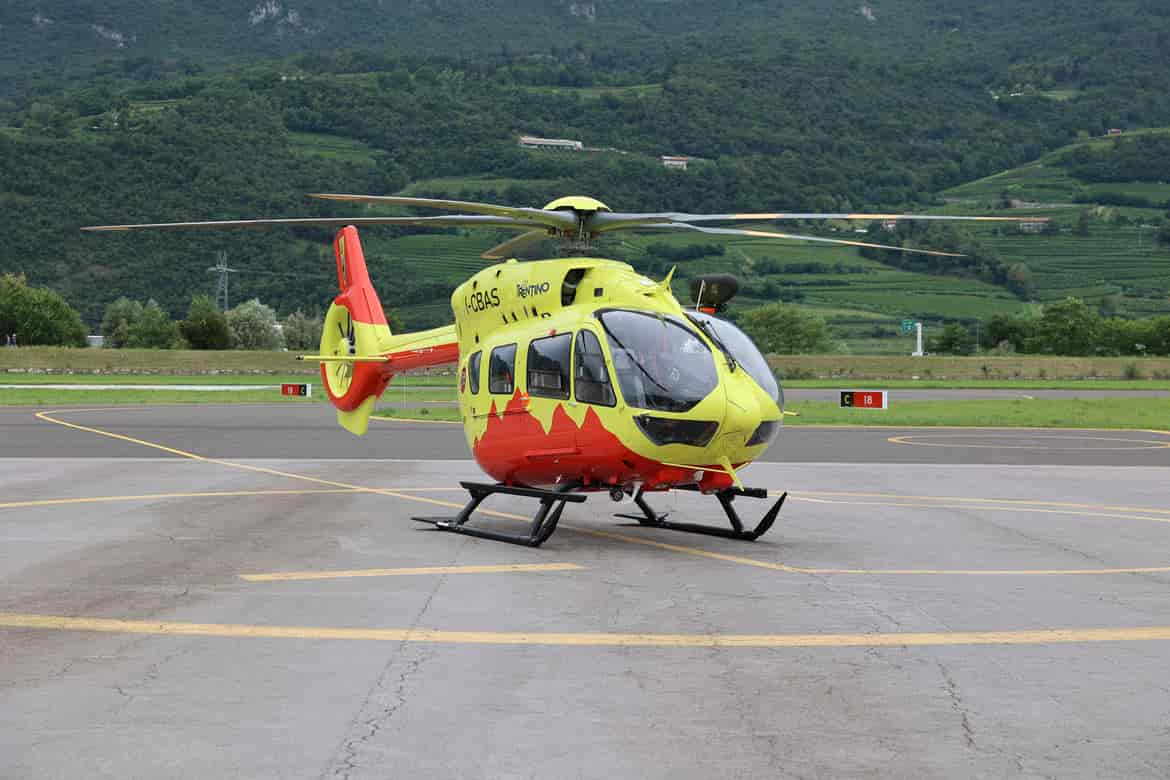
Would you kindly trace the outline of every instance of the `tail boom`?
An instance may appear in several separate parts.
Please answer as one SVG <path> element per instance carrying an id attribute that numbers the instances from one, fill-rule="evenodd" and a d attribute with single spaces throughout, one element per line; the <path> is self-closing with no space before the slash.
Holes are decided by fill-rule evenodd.
<path id="1" fill-rule="evenodd" d="M 308 358 L 318 360 L 325 389 L 338 414 L 338 424 L 357 435 L 364 435 L 368 428 L 368 419 L 376 399 L 380 397 L 395 374 L 408 370 L 458 362 L 458 347 L 454 325 L 413 333 L 393 335 L 370 279 L 356 228 L 347 225 L 339 231 L 334 242 L 340 292 L 334 300 L 325 319 L 319 353 Z"/>

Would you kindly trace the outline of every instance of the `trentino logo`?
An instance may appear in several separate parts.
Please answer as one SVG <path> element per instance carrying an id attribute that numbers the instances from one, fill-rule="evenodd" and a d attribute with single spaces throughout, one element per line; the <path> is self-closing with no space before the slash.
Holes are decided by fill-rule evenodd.
<path id="1" fill-rule="evenodd" d="M 548 292 L 550 288 L 550 283 L 546 281 L 539 284 L 517 284 L 517 293 L 520 297 L 525 298 L 529 296 Z"/>

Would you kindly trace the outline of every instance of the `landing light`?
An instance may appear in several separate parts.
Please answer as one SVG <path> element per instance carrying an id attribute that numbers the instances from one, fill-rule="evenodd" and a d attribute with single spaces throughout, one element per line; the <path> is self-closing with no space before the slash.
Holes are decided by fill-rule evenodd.
<path id="1" fill-rule="evenodd" d="M 719 427 L 717 422 L 654 417 L 647 415 L 641 415 L 633 418 L 640 429 L 655 445 L 682 444 L 699 447 L 704 447 L 710 442 Z"/>
<path id="2" fill-rule="evenodd" d="M 765 421 L 760 423 L 756 430 L 745 445 L 750 447 L 769 443 L 775 438 L 779 431 L 781 423 L 778 419 L 774 421 Z"/>

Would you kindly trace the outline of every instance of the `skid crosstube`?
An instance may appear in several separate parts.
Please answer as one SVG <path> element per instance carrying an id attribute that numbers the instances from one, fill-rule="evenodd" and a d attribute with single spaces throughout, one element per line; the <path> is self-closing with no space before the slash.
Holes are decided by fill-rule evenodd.
<path id="1" fill-rule="evenodd" d="M 745 496 L 755 498 L 768 498 L 768 491 L 757 488 L 728 488 L 716 492 L 715 495 L 728 518 L 731 528 L 727 529 L 689 523 L 674 523 L 666 520 L 668 513 L 658 514 L 646 501 L 641 488 L 634 494 L 634 501 L 643 513 L 642 515 L 626 514 L 616 514 L 617 517 L 636 520 L 639 524 L 650 527 L 701 534 L 746 541 L 754 541 L 768 531 L 774 523 L 787 496 L 786 491 L 765 514 L 755 528 L 749 531 L 745 529 L 742 521 L 732 503 L 737 496 Z M 698 491 L 698 486 L 680 486 L 676 489 Z"/>
<path id="2" fill-rule="evenodd" d="M 587 499 L 586 495 L 570 493 L 579 485 L 575 482 L 567 483 L 556 490 L 467 482 L 460 482 L 461 486 L 470 492 L 471 498 L 456 517 L 413 517 L 415 521 L 427 523 L 440 530 L 531 547 L 538 547 L 546 541 L 556 529 L 566 502 L 582 503 Z M 467 525 L 473 512 L 485 499 L 494 494 L 515 495 L 540 499 L 540 506 L 533 519 L 529 534 L 525 536 L 479 529 Z"/>

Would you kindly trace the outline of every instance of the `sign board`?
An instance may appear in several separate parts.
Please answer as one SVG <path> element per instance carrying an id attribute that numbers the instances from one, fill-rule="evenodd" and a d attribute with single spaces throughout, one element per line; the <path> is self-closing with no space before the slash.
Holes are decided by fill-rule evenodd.
<path id="1" fill-rule="evenodd" d="M 915 321 L 912 319 L 904 319 L 901 323 L 901 332 L 904 334 L 909 334 L 914 331 Z"/>
<path id="2" fill-rule="evenodd" d="M 282 396 L 296 396 L 311 397 L 311 384 L 300 384 L 286 383 L 281 385 L 281 392 Z"/>
<path id="3" fill-rule="evenodd" d="M 840 391 L 840 408 L 888 409 L 888 392 L 883 390 L 876 391 L 869 390 L 865 391 Z"/>

